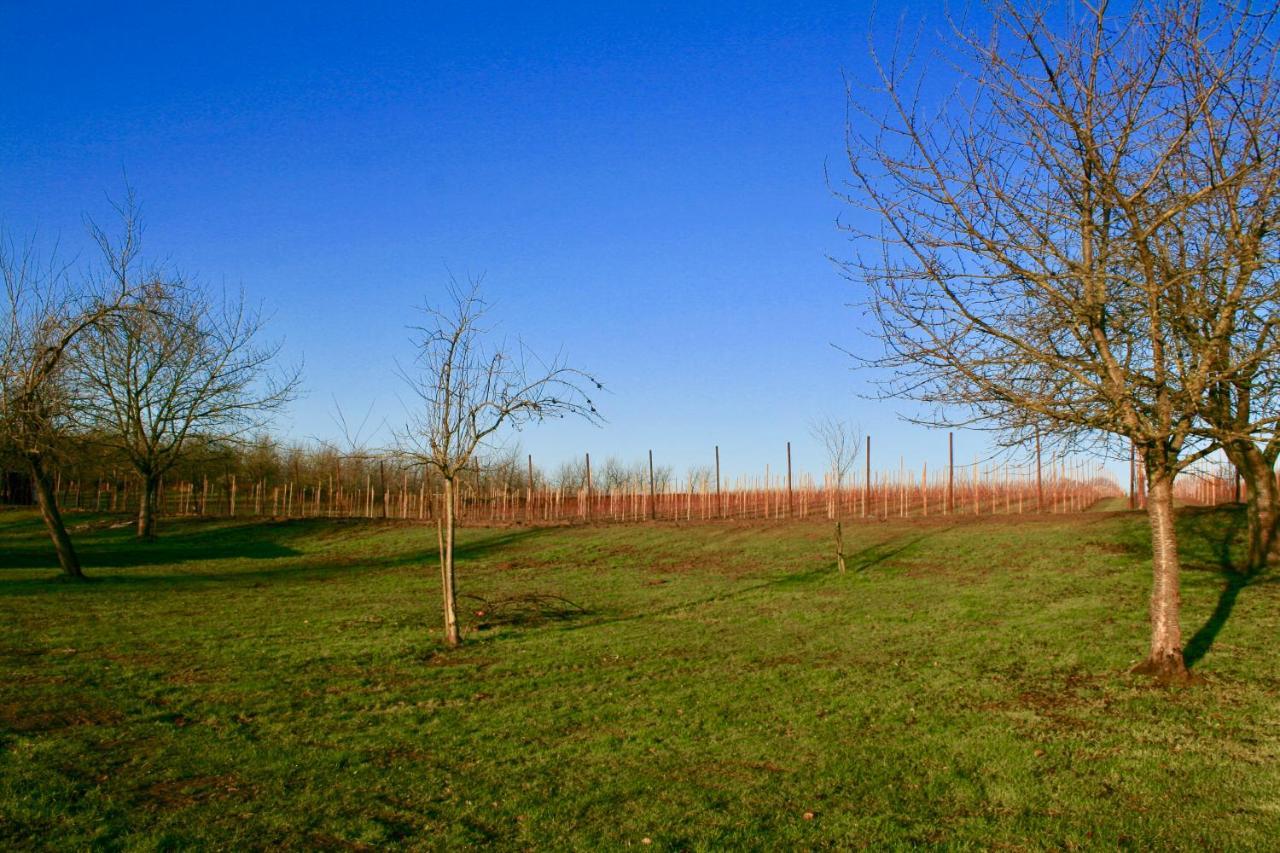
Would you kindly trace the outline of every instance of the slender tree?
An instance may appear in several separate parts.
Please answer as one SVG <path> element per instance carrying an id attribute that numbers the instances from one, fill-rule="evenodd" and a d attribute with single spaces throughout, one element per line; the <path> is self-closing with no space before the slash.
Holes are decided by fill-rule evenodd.
<path id="1" fill-rule="evenodd" d="M 443 484 L 443 512 L 439 540 L 445 643 L 452 648 L 460 643 L 454 557 L 458 482 L 468 468 L 475 468 L 507 428 L 517 429 L 531 422 L 574 415 L 597 423 L 601 418 L 588 392 L 604 387 L 587 373 L 568 366 L 560 356 L 549 362 L 537 358 L 520 343 L 512 346 L 490 339 L 490 331 L 482 325 L 487 311 L 478 280 L 463 284 L 451 279 L 444 307 L 425 307 L 426 323 L 414 328 L 415 360 L 400 373 L 417 398 L 410 420 L 398 436 L 402 452 L 417 463 L 438 472 Z"/>
<path id="2" fill-rule="evenodd" d="M 1190 259 L 1178 257 L 1185 229 L 1231 211 L 1240 195 L 1270 188 L 1276 167 L 1275 12 L 1207 2 L 1132 4 L 1115 13 L 1105 0 L 1052 22 L 1046 9 L 1000 1 L 980 36 L 957 24 L 952 29 L 954 88 L 935 105 L 926 105 L 913 52 L 900 41 L 891 56 L 873 52 L 878 72 L 874 92 L 850 97 L 848 200 L 868 214 L 845 223 L 866 249 L 846 269 L 864 288 L 884 351 L 873 363 L 890 370 L 885 392 L 925 402 L 935 423 L 982 423 L 1026 433 L 1035 425 L 1066 434 L 1097 430 L 1133 441 L 1145 465 L 1153 549 L 1150 652 L 1138 669 L 1165 677 L 1184 676 L 1180 621 L 1179 562 L 1173 510 L 1173 478 L 1216 446 L 1201 429 L 1213 390 L 1241 379 L 1253 362 L 1230 344 L 1244 317 L 1271 309 L 1240 279 L 1205 289 Z M 1227 242 L 1208 234 L 1197 247 L 1213 264 L 1229 265 Z M 1195 168 L 1207 157 L 1216 164 L 1210 173 Z"/>
<path id="3" fill-rule="evenodd" d="M 859 430 L 851 422 L 827 415 L 810 422 L 810 434 L 822 447 L 826 455 L 833 481 L 834 492 L 836 496 L 833 512 L 838 513 L 838 503 L 844 479 L 857 461 L 862 440 Z"/>

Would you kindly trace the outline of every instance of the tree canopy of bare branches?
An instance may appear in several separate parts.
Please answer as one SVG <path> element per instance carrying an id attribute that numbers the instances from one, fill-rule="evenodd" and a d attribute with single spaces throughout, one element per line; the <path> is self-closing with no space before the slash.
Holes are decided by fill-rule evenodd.
<path id="1" fill-rule="evenodd" d="M 602 419 L 590 395 L 603 387 L 593 376 L 567 365 L 561 356 L 545 362 L 519 343 L 512 345 L 491 338 L 491 331 L 483 325 L 488 307 L 481 295 L 479 280 L 464 284 L 451 279 L 444 305 L 425 307 L 426 323 L 413 328 L 414 361 L 399 371 L 415 396 L 411 418 L 397 436 L 403 453 L 418 463 L 438 472 L 443 482 L 444 519 L 440 533 L 440 555 L 446 645 L 460 644 L 454 559 L 456 482 L 463 471 L 495 447 L 505 429 L 515 429 L 550 418 L 577 416 L 596 423 Z"/>
<path id="2" fill-rule="evenodd" d="M 1142 669 L 1167 677 L 1185 675 L 1179 618 L 1179 563 L 1172 511 L 1172 479 L 1221 440 L 1203 429 L 1211 397 L 1275 358 L 1274 289 L 1257 275 L 1259 260 L 1274 251 L 1277 188 L 1280 184 L 1280 106 L 1276 78 L 1276 10 L 1205 2 L 1127 4 L 1121 11 L 1104 1 L 1092 6 L 1048 7 L 998 2 L 981 31 L 955 22 L 948 41 L 954 88 L 936 104 L 927 103 L 914 49 L 901 38 L 892 53 L 874 52 L 878 74 L 871 91 L 850 94 L 846 198 L 862 212 L 846 223 L 862 250 L 846 267 L 863 290 L 884 350 L 870 362 L 886 370 L 885 392 L 930 405 L 934 422 L 977 422 L 1026 435 L 1030 430 L 1105 432 L 1134 442 L 1145 464 L 1154 551 L 1150 651 Z M 1240 346 L 1241 334 L 1258 346 Z"/>
<path id="3" fill-rule="evenodd" d="M 812 420 L 809 426 L 810 435 L 822 446 L 837 491 L 841 488 L 843 481 L 857 460 L 861 446 L 861 433 L 851 422 L 829 415 Z"/>
<path id="4" fill-rule="evenodd" d="M 119 312 L 81 337 L 75 348 L 75 383 L 81 398 L 77 407 L 88 429 L 111 448 L 120 451 L 138 473 L 142 488 L 136 535 L 145 539 L 154 537 L 156 494 L 163 477 L 192 446 L 212 442 L 236 441 L 264 428 L 270 416 L 294 398 L 301 377 L 298 370 L 277 367 L 281 344 L 266 341 L 263 316 L 246 305 L 244 295 L 215 294 L 209 289 L 152 270 L 136 289 L 138 295 L 126 311 Z M 111 245 L 99 239 L 104 253 L 110 257 Z"/>

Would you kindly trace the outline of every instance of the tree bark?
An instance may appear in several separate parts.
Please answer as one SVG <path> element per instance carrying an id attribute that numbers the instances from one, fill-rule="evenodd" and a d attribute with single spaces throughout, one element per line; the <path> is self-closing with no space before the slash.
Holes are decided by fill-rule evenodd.
<path id="1" fill-rule="evenodd" d="M 150 540 L 155 538 L 156 510 L 156 501 L 159 482 L 159 478 L 153 475 L 143 474 L 142 479 L 142 493 L 140 497 L 139 508 L 136 531 L 137 538 Z"/>
<path id="2" fill-rule="evenodd" d="M 57 504 L 55 492 L 40 455 L 30 455 L 26 458 L 42 519 L 51 538 L 63 573 L 70 579 L 85 580 L 78 556 L 71 541 Z"/>
<path id="3" fill-rule="evenodd" d="M 1180 621 L 1180 589 L 1179 585 L 1180 563 L 1176 538 L 1173 496 L 1173 474 L 1166 470 L 1158 470 L 1148 463 L 1147 482 L 1147 505 L 1153 545 L 1153 583 L 1150 602 L 1151 640 L 1149 657 L 1135 668 L 1135 672 L 1153 675 L 1162 679 L 1186 679 L 1187 673 L 1183 654 Z"/>
<path id="4" fill-rule="evenodd" d="M 461 640 L 458 622 L 456 592 L 456 578 L 454 566 L 455 516 L 454 480 L 447 477 L 444 480 L 444 528 L 441 555 L 442 587 L 445 644 L 450 648 L 457 647 Z"/>
<path id="5" fill-rule="evenodd" d="M 1265 568 L 1277 534 L 1277 522 L 1280 517 L 1280 491 L 1276 486 L 1273 463 L 1253 441 L 1229 444 L 1224 450 L 1246 487 L 1245 499 L 1247 524 L 1247 552 L 1243 571 L 1251 575 Z"/>

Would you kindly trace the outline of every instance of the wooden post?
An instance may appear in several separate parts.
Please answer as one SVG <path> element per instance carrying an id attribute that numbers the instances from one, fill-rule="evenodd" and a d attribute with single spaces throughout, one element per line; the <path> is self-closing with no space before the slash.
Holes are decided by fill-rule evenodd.
<path id="1" fill-rule="evenodd" d="M 527 458 L 528 464 L 528 484 L 526 508 L 526 524 L 532 523 L 533 518 L 533 501 L 534 479 L 534 471 L 532 463 L 531 453 Z"/>
<path id="2" fill-rule="evenodd" d="M 721 486 L 720 455 L 718 445 L 715 448 L 715 465 L 717 516 L 723 519 L 723 504 Z"/>
<path id="3" fill-rule="evenodd" d="M 928 482 L 927 461 L 925 461 L 922 469 L 921 486 L 922 508 L 922 516 L 928 517 Z"/>
<path id="4" fill-rule="evenodd" d="M 1131 438 L 1129 444 L 1129 507 L 1131 511 L 1138 507 L 1138 471 L 1137 456 L 1138 450 Z"/>
<path id="5" fill-rule="evenodd" d="M 948 433 L 949 454 L 947 491 L 946 496 L 946 514 L 954 514 L 955 510 L 954 495 L 954 436 L 952 431 Z"/>
<path id="6" fill-rule="evenodd" d="M 835 531 L 837 564 L 841 574 L 846 573 L 846 563 L 844 553 L 844 546 L 841 523 L 837 520 Z"/>
<path id="7" fill-rule="evenodd" d="M 791 445 L 789 441 L 787 443 L 787 468 L 788 518 L 794 518 L 794 499 L 792 473 L 792 466 Z"/>
<path id="8" fill-rule="evenodd" d="M 861 514 L 865 519 L 870 502 L 871 486 L 871 437 L 868 433 L 866 437 L 865 466 L 865 475 L 863 495 L 862 510 Z"/>
<path id="9" fill-rule="evenodd" d="M 653 460 L 653 453 L 651 448 L 648 453 L 650 489 L 650 520 L 656 520 L 656 499 L 655 482 Z"/>
<path id="10" fill-rule="evenodd" d="M 1037 503 L 1037 512 L 1043 512 L 1043 492 L 1042 469 L 1040 432 L 1038 426 L 1035 435 L 1036 473 Z"/>
<path id="11" fill-rule="evenodd" d="M 584 518 L 589 521 L 591 517 L 592 480 L 591 475 L 590 455 L 586 452 L 585 456 L 586 500 L 586 505 L 584 509 Z"/>
<path id="12" fill-rule="evenodd" d="M 380 490 L 381 497 L 380 502 L 381 518 L 386 519 L 388 515 L 388 495 L 386 487 L 385 470 L 385 460 L 379 460 L 380 482 Z"/>

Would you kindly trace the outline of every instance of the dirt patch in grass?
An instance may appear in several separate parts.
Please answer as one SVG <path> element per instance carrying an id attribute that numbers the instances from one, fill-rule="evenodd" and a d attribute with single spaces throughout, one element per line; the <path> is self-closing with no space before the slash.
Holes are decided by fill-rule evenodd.
<path id="1" fill-rule="evenodd" d="M 749 783 L 758 782 L 764 774 L 788 775 L 795 773 L 793 769 L 787 768 L 770 761 L 754 761 L 728 760 L 707 763 L 697 766 L 695 775 L 703 781 L 729 779 Z"/>
<path id="2" fill-rule="evenodd" d="M 970 585 L 984 582 L 992 572 L 992 566 L 978 566 L 970 564 L 960 565 L 953 563 L 932 561 L 922 563 L 918 561 L 905 570 L 905 576 L 914 579 L 922 579 L 944 577 L 958 585 Z"/>
<path id="3" fill-rule="evenodd" d="M 406 746 L 399 746 L 376 751 L 369 755 L 369 762 L 381 768 L 389 768 L 401 766 L 408 764 L 421 764 L 434 765 L 436 758 L 431 754 L 423 750 Z"/>
<path id="4" fill-rule="evenodd" d="M 25 733 L 44 732 L 80 726 L 117 724 L 124 716 L 113 709 L 97 706 L 87 702 L 79 706 L 50 709 L 33 709 L 27 704 L 16 702 L 0 703 L 0 730 Z"/>
<path id="5" fill-rule="evenodd" d="M 253 787 L 234 774 L 197 776 L 154 783 L 146 789 L 145 798 L 154 804 L 167 809 L 176 810 L 215 800 L 233 799 L 242 800 L 252 797 L 254 793 Z"/>
<path id="6" fill-rule="evenodd" d="M 42 656 L 49 653 L 50 649 L 29 647 L 5 646 L 0 646 L 0 657 L 5 657 L 21 659 L 24 658 L 34 658 Z"/>
<path id="7" fill-rule="evenodd" d="M 1103 685 L 1111 676 L 1080 673 L 1070 673 L 1062 683 L 1044 682 L 1029 685 L 1007 700 L 982 703 L 976 707 L 985 712 L 1031 712 L 1054 728 L 1060 730 L 1077 730 L 1089 728 L 1091 724 L 1082 717 L 1089 707 L 1097 703 L 1103 692 Z M 1021 675 L 1010 678 L 1010 682 L 1027 681 Z"/>
<path id="8" fill-rule="evenodd" d="M 1099 552 L 1109 554 L 1127 556 L 1137 555 L 1141 550 L 1137 545 L 1128 543 L 1099 541 L 1092 541 L 1085 544 Z"/>
<path id="9" fill-rule="evenodd" d="M 164 679 L 166 683 L 177 686 L 191 686 L 211 683 L 216 680 L 210 672 L 194 668 L 190 668 L 171 672 L 165 675 Z"/>
<path id="10" fill-rule="evenodd" d="M 161 654 L 149 653 L 131 653 L 101 650 L 96 654 L 104 659 L 123 666 L 143 668 L 156 668 L 161 667 L 168 663 L 168 659 Z"/>

